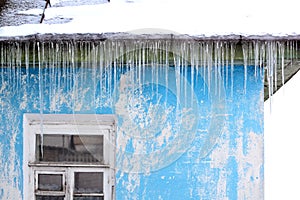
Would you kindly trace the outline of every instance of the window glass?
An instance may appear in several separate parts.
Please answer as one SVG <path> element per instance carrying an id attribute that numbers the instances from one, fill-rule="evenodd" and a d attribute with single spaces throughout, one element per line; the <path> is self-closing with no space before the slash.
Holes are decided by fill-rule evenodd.
<path id="1" fill-rule="evenodd" d="M 79 197 L 75 197 L 72 199 L 77 200 L 104 200 L 104 197 L 98 197 L 92 196 L 94 197 L 88 196 L 83 196 Z"/>
<path id="2" fill-rule="evenodd" d="M 74 178 L 75 180 L 75 186 L 74 190 L 75 194 L 77 193 L 84 194 L 95 193 L 99 194 L 103 194 L 103 173 L 101 172 L 75 172 Z"/>
<path id="3" fill-rule="evenodd" d="M 63 191 L 63 175 L 61 174 L 38 174 L 38 190 L 45 191 Z"/>
<path id="4" fill-rule="evenodd" d="M 41 142 L 41 137 L 38 133 L 36 136 L 36 156 L 37 161 L 54 162 L 70 162 L 74 163 L 91 162 L 99 162 L 103 165 L 103 135 L 73 135 L 43 134 L 43 142 Z"/>
<path id="5" fill-rule="evenodd" d="M 48 196 L 36 195 L 36 200 L 64 200 L 64 196 Z"/>

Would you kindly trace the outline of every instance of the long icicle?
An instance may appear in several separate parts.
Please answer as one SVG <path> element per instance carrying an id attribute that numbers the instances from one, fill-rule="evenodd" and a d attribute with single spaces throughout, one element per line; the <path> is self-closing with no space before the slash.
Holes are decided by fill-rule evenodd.
<path id="1" fill-rule="evenodd" d="M 40 44 L 41 43 L 37 42 L 37 46 L 38 60 L 39 78 L 39 91 L 40 109 L 40 143 L 40 149 L 42 160 L 44 155 L 43 152 L 43 142 L 44 138 L 43 123 L 43 106 L 44 108 L 43 103 L 43 80 L 42 65 L 41 63 L 43 62 L 41 58 L 41 55 Z"/>
<path id="2" fill-rule="evenodd" d="M 245 43 L 243 43 L 242 46 L 243 55 L 244 63 L 244 94 L 248 93 L 247 92 L 246 89 L 247 91 L 247 75 L 248 59 L 248 45 Z"/>

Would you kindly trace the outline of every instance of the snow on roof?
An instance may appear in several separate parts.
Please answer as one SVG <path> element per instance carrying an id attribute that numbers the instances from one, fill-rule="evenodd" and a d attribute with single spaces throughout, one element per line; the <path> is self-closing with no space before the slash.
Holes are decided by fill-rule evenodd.
<path id="1" fill-rule="evenodd" d="M 109 3 L 103 3 L 95 5 L 68 6 L 62 7 L 55 7 L 55 4 L 65 0 L 51 0 L 52 7 L 48 7 L 45 12 L 45 20 L 51 22 L 51 19 L 70 19 L 65 23 L 55 22 L 48 24 L 25 24 L 17 26 L 6 26 L 0 28 L 0 37 L 12 37 L 36 34 L 44 34 L 48 33 L 57 34 L 90 33 L 105 33 L 128 32 L 136 30 L 145 30 L 147 34 L 150 28 L 155 33 L 161 33 L 163 29 L 175 33 L 200 37 L 227 36 L 237 35 L 242 36 L 276 37 L 283 38 L 300 36 L 300 26 L 297 26 L 295 22 L 299 17 L 299 12 L 292 0 L 288 0 L 283 3 L 270 0 L 255 0 L 251 1 L 231 0 L 224 1 L 220 0 L 134 0 L 113 0 Z M 43 11 L 43 7 L 39 9 L 31 9 L 19 12 L 19 14 L 32 15 L 39 17 Z"/>

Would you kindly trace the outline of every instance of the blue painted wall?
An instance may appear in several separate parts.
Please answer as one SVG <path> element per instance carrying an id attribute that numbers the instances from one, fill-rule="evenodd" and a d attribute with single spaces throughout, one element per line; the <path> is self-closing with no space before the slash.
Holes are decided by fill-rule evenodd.
<path id="1" fill-rule="evenodd" d="M 13 66 L 0 68 L 0 115 L 0 199 L 20 199 L 22 195 L 23 113 L 70 113 L 95 113 L 99 114 L 110 113 L 116 114 L 118 118 L 118 126 L 116 146 L 117 153 L 116 196 L 118 200 L 135 199 L 163 199 L 167 200 L 198 199 L 210 200 L 215 199 L 263 199 L 263 79 L 261 73 L 255 73 L 255 67 L 247 67 L 246 77 L 244 66 L 226 67 L 212 67 L 211 71 L 206 68 L 193 69 L 189 66 L 178 67 L 159 67 L 147 66 L 140 71 L 138 66 L 124 67 L 110 67 L 104 70 L 98 66 L 93 68 L 75 66 L 71 67 L 51 66 L 36 66 L 23 67 Z"/>

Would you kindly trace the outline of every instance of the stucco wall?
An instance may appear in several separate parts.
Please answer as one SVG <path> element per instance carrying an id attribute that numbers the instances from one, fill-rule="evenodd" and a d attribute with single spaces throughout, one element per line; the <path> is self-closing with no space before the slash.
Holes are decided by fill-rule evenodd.
<path id="1" fill-rule="evenodd" d="M 71 114 L 75 113 L 96 114 L 107 113 L 116 114 L 118 119 L 118 127 L 116 143 L 116 196 L 118 200 L 135 199 L 209 199 L 263 199 L 263 80 L 261 70 L 245 66 L 225 67 L 199 68 L 198 72 L 188 65 L 182 66 L 155 66 L 151 64 L 141 68 L 137 66 L 112 66 L 104 68 L 97 66 L 97 62 L 87 66 L 83 63 L 71 66 L 64 62 L 49 66 L 46 61 L 35 63 L 38 65 L 19 66 L 16 60 L 12 65 L 0 68 L 0 113 L 0 158 L 0 199 L 20 199 L 22 195 L 22 157 L 23 133 L 23 113 L 56 113 Z M 40 52 L 35 59 L 39 61 L 43 54 Z M 91 58 L 88 63 L 94 62 Z"/>

